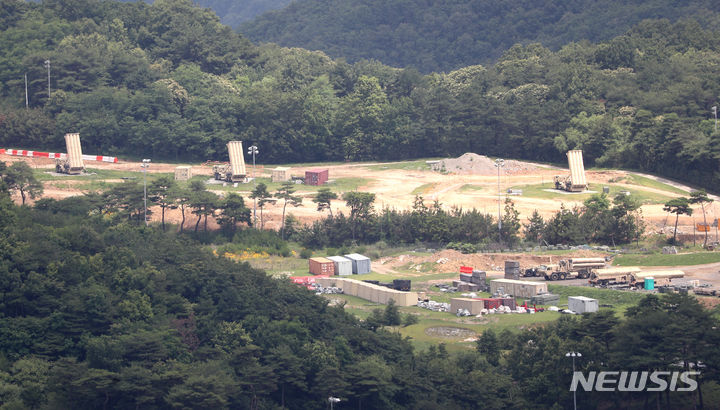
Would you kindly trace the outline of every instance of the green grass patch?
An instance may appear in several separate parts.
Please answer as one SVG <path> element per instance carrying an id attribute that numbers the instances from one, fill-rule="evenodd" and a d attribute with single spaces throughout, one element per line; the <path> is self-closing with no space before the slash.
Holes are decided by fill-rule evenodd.
<path id="1" fill-rule="evenodd" d="M 414 161 L 408 161 L 389 163 L 380 164 L 372 165 L 367 166 L 367 169 L 376 171 L 391 170 L 426 171 L 431 171 L 429 166 L 426 162 L 426 160 L 418 160 Z"/>
<path id="2" fill-rule="evenodd" d="M 420 185 L 411 192 L 412 195 L 422 195 L 430 192 L 439 184 L 435 183 L 428 183 Z"/>
<path id="3" fill-rule="evenodd" d="M 470 184 L 465 184 L 460 187 L 459 192 L 465 192 L 480 191 L 484 189 L 481 187 L 482 186 Z"/>
<path id="4" fill-rule="evenodd" d="M 720 262 L 720 253 L 708 252 L 696 252 L 698 253 L 676 254 L 661 254 L 639 255 L 619 255 L 614 259 L 613 264 L 620 266 L 673 266 L 696 265 Z"/>
<path id="5" fill-rule="evenodd" d="M 645 295 L 641 292 L 625 291 L 578 286 L 569 286 L 548 284 L 548 288 L 549 292 L 560 296 L 559 304 L 566 305 L 568 296 L 582 296 L 597 299 L 600 304 L 608 304 L 613 306 L 613 308 L 620 308 L 637 304 Z"/>
<path id="6" fill-rule="evenodd" d="M 541 184 L 537 184 L 514 186 L 510 189 L 519 189 L 523 191 L 522 197 L 558 200 L 561 201 L 575 201 L 582 202 L 590 198 L 594 195 L 602 192 L 603 186 L 608 186 L 610 191 L 608 195 L 611 199 L 623 191 L 629 192 L 631 196 L 637 200 L 642 204 L 663 204 L 673 198 L 670 196 L 638 189 L 634 189 L 610 184 L 606 185 L 592 184 L 589 189 L 596 192 L 592 193 L 568 193 L 555 191 L 553 183 L 545 183 Z"/>
<path id="7" fill-rule="evenodd" d="M 689 192 L 673 186 L 653 179 L 638 175 L 634 174 L 628 174 L 626 181 L 630 184 L 632 184 L 666 191 L 682 195 L 689 195 Z"/>
<path id="8" fill-rule="evenodd" d="M 315 193 L 321 188 L 330 188 L 330 190 L 339 194 L 345 192 L 357 190 L 360 187 L 369 184 L 372 180 L 367 178 L 357 177 L 348 177 L 346 178 L 340 178 L 330 181 L 324 185 L 320 186 L 315 186 L 300 184 L 294 185 L 297 193 Z M 217 191 L 225 191 L 249 193 L 255 188 L 256 184 L 251 183 L 238 183 L 237 188 L 231 183 L 224 184 L 218 183 L 208 184 L 206 189 Z M 272 182 L 270 178 L 262 177 L 255 178 L 255 183 L 264 183 L 271 194 L 277 191 L 281 187 L 282 183 L 278 182 Z M 208 176 L 194 176 L 192 180 L 206 181 L 212 178 Z"/>
<path id="9" fill-rule="evenodd" d="M 445 343 L 450 351 L 458 351 L 475 348 L 475 342 L 466 340 L 472 337 L 444 337 L 428 334 L 425 330 L 435 327 L 450 327 L 470 330 L 477 336 L 487 329 L 492 329 L 498 333 L 506 329 L 514 332 L 518 332 L 523 329 L 554 321 L 561 315 L 557 312 L 543 312 L 535 314 L 505 314 L 487 315 L 482 318 L 468 317 L 459 318 L 449 312 L 434 312 L 415 307 L 401 308 L 401 312 L 417 314 L 421 320 L 416 324 L 406 327 L 397 327 L 393 328 L 405 337 L 410 337 L 415 348 L 421 350 L 426 349 L 430 346 Z"/>

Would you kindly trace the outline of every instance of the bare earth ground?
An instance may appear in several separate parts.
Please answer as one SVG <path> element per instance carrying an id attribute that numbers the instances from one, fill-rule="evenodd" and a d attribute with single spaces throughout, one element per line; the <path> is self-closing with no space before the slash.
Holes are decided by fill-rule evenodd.
<path id="1" fill-rule="evenodd" d="M 484 156 L 468 153 L 457 158 L 442 160 L 446 173 L 432 171 L 429 167 L 421 169 L 392 169 L 395 164 L 365 163 L 354 163 L 326 165 L 331 179 L 355 177 L 365 178 L 368 182 L 357 190 L 376 193 L 376 208 L 410 209 L 417 193 L 424 197 L 428 205 L 437 200 L 446 208 L 457 207 L 468 209 L 473 208 L 495 215 L 498 208 L 498 173 L 493 160 Z M 499 175 L 499 187 L 501 192 L 510 187 L 525 185 L 549 184 L 555 175 L 569 174 L 567 170 L 526 162 L 507 160 Z M 523 266 L 549 262 L 546 257 L 523 255 L 464 255 L 457 253 L 439 268 L 439 272 L 456 272 L 460 265 L 467 265 L 490 271 L 501 270 L 505 259 L 512 257 L 520 260 Z M 561 204 L 570 207 L 581 204 L 576 194 L 557 192 L 556 197 L 551 199 L 511 196 L 523 222 L 536 210 L 546 218 L 559 210 Z M 62 198 L 85 193 L 80 187 L 85 181 L 59 177 L 45 183 L 45 197 Z M 674 225 L 674 217 L 663 211 L 661 205 L 643 205 L 642 214 L 651 231 L 667 233 Z M 325 215 L 318 213 L 312 200 L 314 192 L 298 192 L 304 198 L 301 207 L 288 207 L 287 211 L 305 223 Z M 135 177 L 141 168 L 139 163 L 124 161 L 109 163 L 86 161 L 86 168 L 133 172 Z M 628 172 L 616 170 L 586 171 L 587 181 L 592 185 L 602 185 L 626 176 Z M 54 160 L 0 155 L 0 162 L 25 161 L 34 168 L 54 170 Z M 266 228 L 279 228 L 283 207 L 279 201 L 277 205 L 268 205 L 263 213 Z M 709 281 L 717 276 L 718 266 L 688 268 L 689 275 Z M 678 232 L 693 232 L 693 223 L 702 221 L 699 211 L 695 218 L 684 216 L 679 219 Z M 151 163 L 148 173 L 173 173 L 178 164 Z M 706 209 L 708 222 L 720 217 L 719 198 L 712 197 L 717 200 Z M 612 182 L 615 184 L 649 192 L 657 192 L 671 197 L 680 195 L 651 188 Z M 193 175 L 212 175 L 212 165 L 193 165 Z M 181 217 L 179 209 L 166 212 L 166 221 L 179 224 Z M 333 212 L 348 212 L 342 200 L 333 201 Z M 256 176 L 269 178 L 272 167 L 256 169 Z M 644 176 L 691 191 L 689 187 L 649 175 Z M 249 195 L 252 185 L 240 184 L 237 192 L 244 196 Z M 308 167 L 291 167 L 291 175 L 302 175 Z M 193 229 L 196 219 L 188 213 L 185 228 Z M 412 255 L 401 264 L 426 263 L 430 260 L 416 261 Z M 160 209 L 155 209 L 151 219 L 160 222 Z M 381 274 L 385 265 L 382 260 L 375 264 Z M 437 260 L 446 257 L 442 252 L 429 258 Z M 210 218 L 208 228 L 217 228 L 215 222 Z M 118 179 L 107 179 L 108 183 L 122 181 Z M 387 164 L 388 169 L 378 169 Z"/>
<path id="2" fill-rule="evenodd" d="M 458 158 L 445 160 L 447 173 L 433 172 L 429 168 L 421 170 L 387 169 L 379 170 L 369 168 L 379 164 L 355 163 L 328 165 L 330 178 L 362 177 L 368 180 L 366 185 L 359 187 L 360 191 L 376 193 L 376 208 L 410 209 L 416 194 L 422 195 L 428 205 L 437 200 L 446 208 L 457 207 L 468 209 L 473 208 L 495 215 L 498 208 L 498 175 L 492 159 L 475 154 L 465 154 Z M 541 184 L 549 184 L 554 176 L 568 174 L 567 170 L 525 162 L 507 160 L 501 170 L 499 184 L 500 192 L 514 186 Z M 548 199 L 517 196 L 511 196 L 523 222 L 536 210 L 545 217 L 549 217 L 559 210 L 561 203 L 568 207 L 582 204 L 575 194 L 558 192 L 556 198 Z M 652 231 L 666 231 L 674 225 L 674 218 L 662 210 L 663 205 L 644 205 L 641 210 Z M 63 198 L 84 193 L 72 185 L 81 185 L 83 181 L 59 178 L 45 183 L 45 197 Z M 304 198 L 302 206 L 286 210 L 302 221 L 307 222 L 321 217 L 312 201 L 313 192 L 301 192 Z M 140 172 L 140 164 L 136 162 L 107 163 L 86 161 L 86 167 L 91 168 L 133 172 Z M 605 184 L 628 174 L 624 171 L 587 171 L 586 175 L 589 184 Z M 25 161 L 33 167 L 50 170 L 54 168 L 54 160 L 0 155 L 0 161 L 10 162 L 20 160 Z M 266 227 L 277 228 L 281 220 L 282 206 L 279 204 L 265 208 Z M 678 232 L 692 232 L 693 222 L 702 222 L 696 211 L 696 218 L 681 216 L 679 222 Z M 151 163 L 148 173 L 173 173 L 177 164 Z M 710 222 L 720 216 L 720 206 L 717 200 L 707 208 L 707 217 Z M 212 175 L 211 166 L 193 165 L 193 175 Z M 347 212 L 343 202 L 339 199 L 333 203 L 333 212 Z M 673 193 L 646 187 L 631 186 L 649 192 L 659 192 L 668 196 L 680 196 Z M 237 192 L 245 196 L 252 189 L 252 185 L 239 184 Z M 180 222 L 180 211 L 172 211 L 167 216 L 169 221 Z M 292 175 L 303 175 L 306 167 L 291 167 Z M 257 176 L 269 176 L 271 171 L 270 167 L 257 170 Z M 159 218 L 157 211 L 152 218 Z M 663 182 L 678 185 L 664 179 Z M 616 184 L 622 186 L 632 187 L 626 184 Z"/>

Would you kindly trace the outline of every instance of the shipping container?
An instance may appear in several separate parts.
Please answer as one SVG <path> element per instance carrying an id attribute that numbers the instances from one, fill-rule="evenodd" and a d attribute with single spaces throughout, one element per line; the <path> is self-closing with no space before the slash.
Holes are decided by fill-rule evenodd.
<path id="1" fill-rule="evenodd" d="M 332 260 L 334 264 L 335 274 L 339 276 L 352 275 L 352 262 L 350 259 L 340 256 L 331 256 L 326 259 Z"/>
<path id="2" fill-rule="evenodd" d="M 485 307 L 484 301 L 482 299 L 462 298 L 452 298 L 450 301 L 450 312 L 455 314 L 461 309 L 469 311 L 473 315 L 479 315 Z"/>
<path id="3" fill-rule="evenodd" d="M 282 182 L 290 180 L 291 177 L 290 172 L 290 168 L 286 167 L 278 167 L 272 170 L 271 181 L 274 182 Z"/>
<path id="4" fill-rule="evenodd" d="M 352 270 L 353 274 L 366 274 L 371 272 L 371 263 L 370 258 L 356 253 L 352 254 L 348 254 L 343 256 L 351 260 L 352 260 Z"/>
<path id="5" fill-rule="evenodd" d="M 309 273 L 316 275 L 327 275 L 331 276 L 334 275 L 334 262 L 326 258 L 320 257 L 316 257 L 308 259 L 309 265 Z"/>
<path id="6" fill-rule="evenodd" d="M 175 168 L 175 172 L 174 179 L 180 181 L 186 181 L 191 179 L 192 177 L 192 168 L 189 166 L 179 166 Z"/>
<path id="7" fill-rule="evenodd" d="M 325 184 L 328 180 L 329 176 L 329 169 L 309 169 L 311 170 L 306 170 L 305 175 L 305 185 L 312 185 L 316 186 Z"/>
<path id="8" fill-rule="evenodd" d="M 502 306 L 502 299 L 498 298 L 479 298 L 475 299 L 478 300 L 482 301 L 485 309 L 496 309 Z"/>
<path id="9" fill-rule="evenodd" d="M 599 308 L 598 300 L 581 296 L 574 296 L 576 297 L 568 296 L 568 309 L 574 312 L 579 313 L 587 313 L 598 312 Z"/>
<path id="10" fill-rule="evenodd" d="M 511 295 L 515 297 L 530 298 L 538 294 L 548 292 L 547 285 L 545 282 L 535 282 L 506 279 L 497 279 L 490 282 L 491 293 L 493 294 L 502 293 Z"/>

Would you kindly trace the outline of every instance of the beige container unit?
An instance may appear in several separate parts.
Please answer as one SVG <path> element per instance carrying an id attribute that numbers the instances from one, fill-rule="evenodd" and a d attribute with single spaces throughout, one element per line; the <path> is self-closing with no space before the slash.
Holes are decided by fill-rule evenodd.
<path id="1" fill-rule="evenodd" d="M 548 292 L 547 284 L 543 282 L 535 282 L 506 279 L 498 279 L 490 282 L 491 292 L 492 294 L 498 293 L 499 289 L 503 289 L 502 293 L 509 294 L 515 297 L 529 298 L 538 294 Z"/>
<path id="2" fill-rule="evenodd" d="M 580 192 L 586 189 L 587 185 L 582 154 L 582 150 L 572 150 L 567 152 L 567 154 L 570 171 L 571 182 L 570 191 L 575 192 Z"/>
<path id="3" fill-rule="evenodd" d="M 457 313 L 459 309 L 463 309 L 468 310 L 471 314 L 476 315 L 480 314 L 482 309 L 484 309 L 484 301 L 475 299 L 465 298 L 452 298 L 450 302 L 450 313 Z"/>
<path id="4" fill-rule="evenodd" d="M 175 168 L 175 172 L 174 179 L 180 181 L 186 181 L 192 178 L 192 167 L 188 166 L 179 166 Z"/>
<path id="5" fill-rule="evenodd" d="M 290 168 L 286 167 L 278 167 L 272 170 L 271 181 L 274 182 L 282 182 L 287 181 L 291 179 L 290 170 Z"/>
<path id="6" fill-rule="evenodd" d="M 247 174 L 246 169 L 242 144 L 242 141 L 231 141 L 227 144 L 229 155 L 231 176 L 232 182 L 243 182 Z"/>
<path id="7" fill-rule="evenodd" d="M 80 142 L 79 133 L 65 133 L 65 139 L 67 152 L 68 174 L 80 174 L 84 169 L 84 165 L 82 155 L 81 143 Z"/>
<path id="8" fill-rule="evenodd" d="M 335 286 L 341 288 L 345 294 L 357 297 L 377 303 L 388 304 L 390 299 L 395 300 L 397 306 L 413 306 L 417 304 L 418 296 L 418 292 L 403 292 L 364 282 L 355 280 L 336 277 L 330 278 L 316 278 L 316 282 L 323 286 Z"/>

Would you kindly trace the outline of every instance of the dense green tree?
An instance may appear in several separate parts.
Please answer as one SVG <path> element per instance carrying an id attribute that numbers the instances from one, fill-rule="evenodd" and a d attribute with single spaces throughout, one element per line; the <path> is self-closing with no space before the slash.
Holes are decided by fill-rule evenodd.
<path id="1" fill-rule="evenodd" d="M 331 218 L 332 216 L 331 201 L 338 198 L 337 194 L 333 192 L 328 188 L 320 188 L 312 201 L 317 204 L 317 209 L 320 213 L 326 209 L 329 210 L 330 216 Z"/>
<path id="2" fill-rule="evenodd" d="M 5 169 L 2 180 L 9 190 L 18 192 L 21 196 L 22 204 L 24 205 L 27 197 L 34 199 L 43 194 L 43 185 L 34 175 L 32 168 L 23 161 L 17 161 Z"/>
<path id="3" fill-rule="evenodd" d="M 161 225 L 164 232 L 165 228 L 165 213 L 166 209 L 177 209 L 172 193 L 175 188 L 176 184 L 172 178 L 167 176 L 163 176 L 151 182 L 148 187 L 149 193 L 149 199 L 161 207 Z"/>
<path id="4" fill-rule="evenodd" d="M 705 208 L 705 203 L 706 205 L 714 201 L 708 197 L 707 193 L 703 190 L 699 190 L 697 191 L 693 191 L 690 193 L 689 204 L 700 204 L 703 215 L 703 223 L 706 229 L 705 232 L 705 237 L 703 247 L 707 247 L 708 233 L 709 227 L 707 223 Z"/>
<path id="5" fill-rule="evenodd" d="M 285 229 L 286 221 L 285 214 L 288 203 L 292 206 L 299 206 L 302 201 L 302 197 L 293 194 L 295 193 L 296 189 L 291 181 L 287 181 L 282 184 L 278 190 L 273 196 L 279 200 L 283 200 L 283 207 L 281 227 L 281 238 L 285 239 Z"/>
<path id="6" fill-rule="evenodd" d="M 253 190 L 250 196 L 254 201 L 257 201 L 257 205 L 260 209 L 260 229 L 264 229 L 263 212 L 264 207 L 268 203 L 273 203 L 272 195 L 268 192 L 267 187 L 264 183 L 258 183 L 256 187 Z M 253 224 L 254 226 L 257 220 L 253 220 Z"/>
<path id="7" fill-rule="evenodd" d="M 677 226 L 680 215 L 692 215 L 693 211 L 691 207 L 688 198 L 683 197 L 672 199 L 665 203 L 663 210 L 667 212 L 672 213 L 676 215 L 676 219 L 673 234 L 672 244 L 676 244 L 677 232 Z"/>
<path id="8" fill-rule="evenodd" d="M 229 193 L 221 202 L 219 207 L 221 211 L 219 216 L 218 221 L 223 227 L 227 226 L 233 234 L 236 232 L 238 223 L 244 223 L 251 224 L 251 210 L 245 206 L 244 198 L 235 193 Z"/>

